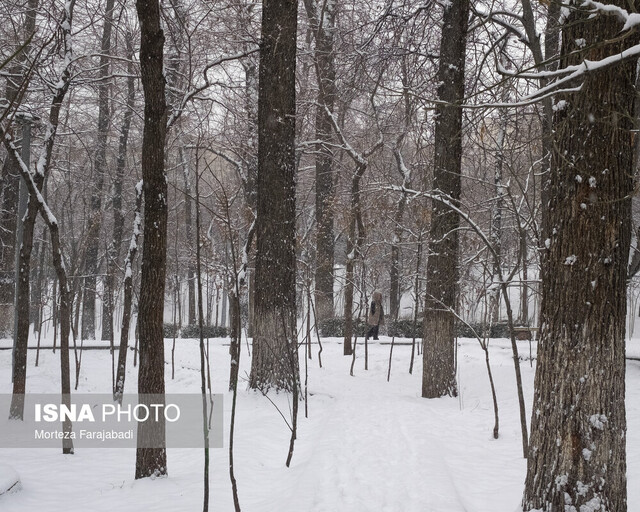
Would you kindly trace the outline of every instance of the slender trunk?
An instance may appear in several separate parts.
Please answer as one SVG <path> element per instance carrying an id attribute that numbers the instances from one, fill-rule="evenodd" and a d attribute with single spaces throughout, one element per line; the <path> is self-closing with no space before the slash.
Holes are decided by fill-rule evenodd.
<path id="1" fill-rule="evenodd" d="M 58 318 L 59 314 L 58 311 L 57 284 L 57 279 L 53 280 L 52 305 L 52 320 L 54 332 L 53 335 L 53 345 L 52 350 L 54 354 L 56 349 L 58 328 Z"/>
<path id="2" fill-rule="evenodd" d="M 329 112 L 333 112 L 337 94 L 335 80 L 336 80 L 334 42 L 336 7 L 334 2 L 321 3 L 315 0 L 305 0 L 304 4 L 314 34 L 315 42 L 314 60 L 318 86 L 315 126 L 317 143 L 316 152 L 315 175 L 316 202 L 315 206 L 316 228 L 315 297 L 319 321 L 334 317 L 334 275 L 333 270 L 335 245 L 334 240 L 334 156 L 331 144 L 333 140 L 332 133 L 332 125 Z"/>
<path id="3" fill-rule="evenodd" d="M 416 340 L 417 324 L 419 308 L 419 299 L 420 295 L 419 284 L 419 274 L 421 265 L 422 249 L 422 239 L 421 236 L 418 240 L 416 262 L 416 271 L 414 285 L 414 296 L 415 300 L 414 309 L 414 314 L 412 330 L 412 346 L 409 373 L 412 374 L 415 359 L 416 345 Z"/>
<path id="4" fill-rule="evenodd" d="M 5 133 L 4 140 L 5 146 L 19 164 L 20 171 L 29 195 L 29 207 L 40 213 L 43 220 L 48 227 L 51 238 L 52 260 L 60 285 L 60 311 L 61 333 L 60 359 L 61 369 L 61 402 L 70 408 L 69 340 L 71 312 L 71 297 L 62 252 L 59 233 L 59 224 L 46 204 L 41 191 L 46 180 L 49 169 L 61 104 L 68 89 L 71 74 L 68 65 L 64 70 L 51 107 L 49 119 L 49 128 L 45 137 L 45 144 L 37 166 L 37 171 L 32 174 L 27 164 L 20 156 L 9 135 Z M 66 3 L 61 23 L 65 44 L 65 56 L 71 55 L 71 27 L 74 2 Z M 67 417 L 63 423 L 62 449 L 64 454 L 73 454 L 73 445 L 71 434 L 71 422 Z M 22 419 L 24 404 L 24 389 L 21 395 L 16 395 L 14 386 L 14 395 L 11 406 L 10 417 Z M 14 411 L 14 402 L 18 402 L 21 407 L 20 411 Z M 28 325 L 28 310 L 25 314 Z"/>
<path id="5" fill-rule="evenodd" d="M 132 265 L 138 249 L 138 241 L 140 233 L 141 223 L 142 191 L 142 184 L 138 184 L 136 188 L 136 205 L 134 216 L 133 230 L 128 252 L 124 264 L 125 275 L 124 286 L 123 315 L 122 320 L 120 341 L 114 391 L 114 400 L 121 404 L 123 397 L 126 373 L 126 366 L 133 297 L 133 280 Z"/>
<path id="6" fill-rule="evenodd" d="M 30 173 L 29 168 L 20 155 L 7 134 L 3 136 L 5 146 L 18 166 L 30 193 L 29 202 L 23 224 L 22 242 L 20 250 L 19 266 L 20 270 L 16 294 L 17 312 L 17 330 L 15 343 L 16 347 L 13 372 L 13 393 L 10 417 L 22 419 L 24 407 L 24 396 L 26 381 L 26 353 L 28 342 L 29 320 L 29 276 L 31 252 L 36 218 L 40 205 L 36 200 L 37 194 L 42 194 L 50 167 L 62 104 L 68 90 L 71 77 L 71 16 L 74 0 L 66 4 L 62 17 L 64 52 L 67 59 L 51 103 L 43 144 L 33 177 L 33 189 L 26 181 Z M 62 289 L 61 291 L 61 319 L 62 323 Z M 63 334 L 61 330 L 61 345 L 63 341 Z"/>
<path id="7" fill-rule="evenodd" d="M 241 338 L 240 307 L 238 298 L 235 293 L 231 293 L 230 330 L 230 348 L 229 346 L 230 362 L 229 390 L 234 391 L 238 381 L 239 367 L 239 358 L 241 350 Z"/>
<path id="8" fill-rule="evenodd" d="M 30 198 L 23 224 L 22 232 L 23 240 L 20 247 L 19 266 L 19 274 L 16 295 L 16 305 L 17 327 L 14 344 L 13 367 L 13 393 L 10 414 L 10 418 L 23 420 L 24 402 L 24 395 L 26 387 L 26 372 L 30 317 L 30 266 L 32 245 L 35 223 L 38 211 L 38 205 Z"/>
<path id="9" fill-rule="evenodd" d="M 3 163 L 2 172 L 2 201 L 0 211 L 0 337 L 10 337 L 15 334 L 13 320 L 16 314 L 14 301 L 16 293 L 16 255 L 19 251 L 16 241 L 18 224 L 18 213 L 17 208 L 19 201 L 20 177 L 20 170 L 18 162 L 8 154 Z M 7 75 L 5 95 L 5 101 L 9 104 L 17 104 L 27 81 L 23 67 L 31 46 L 28 39 L 34 34 L 36 27 L 36 13 L 38 6 L 38 0 L 28 0 L 22 31 L 22 41 L 25 45 L 15 58 L 16 66 L 11 66 Z"/>
<path id="10" fill-rule="evenodd" d="M 198 312 L 199 338 L 201 387 L 202 401 L 203 425 L 204 457 L 203 482 L 204 487 L 203 504 L 203 511 L 207 512 L 209 508 L 209 444 L 208 411 L 206 380 L 205 365 L 206 367 L 204 340 L 204 325 L 202 281 L 201 268 L 201 244 L 199 243 L 200 235 L 200 222 L 199 203 L 200 199 L 199 190 L 199 173 L 196 168 L 195 183 L 195 192 L 196 210 L 195 215 L 196 233 L 196 274 L 197 278 Z"/>
<path id="11" fill-rule="evenodd" d="M 107 252 L 108 260 L 108 266 L 104 293 L 107 297 L 103 302 L 103 317 L 102 339 L 110 339 L 112 333 L 115 328 L 114 322 L 115 296 L 115 277 L 117 269 L 117 262 L 120 257 L 124 226 L 124 217 L 122 207 L 122 195 L 126 164 L 129 133 L 135 104 L 135 82 L 133 56 L 133 35 L 128 31 L 125 35 L 128 62 L 127 69 L 129 76 L 127 80 L 127 103 L 121 126 L 112 199 L 113 221 L 112 239 Z"/>
<path id="12" fill-rule="evenodd" d="M 502 181 L 505 156 L 504 153 L 504 147 L 507 129 L 507 112 L 504 108 L 500 113 L 500 124 L 497 138 L 496 159 L 494 173 L 494 181 L 496 198 L 492 207 L 492 219 L 490 233 L 490 240 L 492 244 L 494 253 L 493 264 L 493 271 L 491 275 L 491 290 L 490 295 L 491 299 L 490 310 L 491 320 L 493 324 L 498 323 L 500 318 L 500 288 L 494 285 L 494 279 L 501 274 L 502 252 L 502 218 L 505 201 L 505 188 Z M 503 101 L 508 101 L 508 95 L 505 89 L 503 92 Z"/>
<path id="13" fill-rule="evenodd" d="M 527 236 L 525 230 L 520 230 L 520 247 L 522 262 L 522 281 L 520 289 L 520 324 L 524 326 L 529 326 L 529 294 L 528 271 L 528 253 Z"/>
<path id="14" fill-rule="evenodd" d="M 184 224 L 187 250 L 188 250 L 187 261 L 188 321 L 189 325 L 196 325 L 196 270 L 194 266 L 193 253 L 194 240 L 193 231 L 192 196 L 190 177 L 190 171 L 186 156 L 186 150 L 182 144 L 178 149 L 180 164 L 182 169 L 184 181 L 184 196 L 185 208 L 184 212 L 185 216 Z"/>
<path id="15" fill-rule="evenodd" d="M 87 249 L 85 259 L 85 276 L 84 283 L 85 291 L 83 301 L 82 324 L 82 339 L 94 339 L 95 335 L 97 276 L 99 267 L 99 259 L 100 233 L 102 222 L 101 215 L 104 178 L 107 171 L 107 150 L 110 120 L 109 95 L 110 85 L 108 81 L 110 70 L 111 36 L 113 25 L 113 13 L 115 0 L 106 0 L 102 37 L 99 73 L 98 98 L 98 126 L 94 167 L 93 185 L 90 206 L 90 217 L 87 235 Z M 107 327 L 107 337 L 102 339 L 110 339 L 110 327 Z M 108 323 L 103 316 L 103 324 Z"/>
<path id="16" fill-rule="evenodd" d="M 355 251 L 356 223 L 353 215 L 349 222 L 349 230 L 346 244 L 347 258 L 345 273 L 344 306 L 344 328 L 343 355 L 352 355 L 355 348 L 352 344 L 353 330 L 353 310 L 354 278 Z"/>

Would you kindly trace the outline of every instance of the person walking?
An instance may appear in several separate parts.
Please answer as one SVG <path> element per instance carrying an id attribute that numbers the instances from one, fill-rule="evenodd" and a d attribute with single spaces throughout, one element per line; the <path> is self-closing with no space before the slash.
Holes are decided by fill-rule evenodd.
<path id="1" fill-rule="evenodd" d="M 378 340 L 379 325 L 384 325 L 384 315 L 382 303 L 382 293 L 378 290 L 374 290 L 372 297 L 372 301 L 369 310 L 368 320 L 367 321 L 369 328 L 365 338 L 367 340 L 372 337 L 374 340 Z"/>

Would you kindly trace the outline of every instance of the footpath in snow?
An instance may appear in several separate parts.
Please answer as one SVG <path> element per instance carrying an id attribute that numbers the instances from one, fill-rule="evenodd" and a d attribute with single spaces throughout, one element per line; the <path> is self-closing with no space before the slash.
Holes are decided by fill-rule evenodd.
<path id="1" fill-rule="evenodd" d="M 250 512 L 463 512 L 511 512 L 517 509 L 522 492 L 526 465 L 522 457 L 514 373 L 508 342 L 496 340 L 491 343 L 491 359 L 500 407 L 500 439 L 492 439 L 493 411 L 483 353 L 474 340 L 461 340 L 458 353 L 460 397 L 427 400 L 420 397 L 421 365 L 419 356 L 412 376 L 408 374 L 410 345 L 395 346 L 391 382 L 386 381 L 389 345 L 371 344 L 368 372 L 364 370 L 364 352 L 359 345 L 354 377 L 349 376 L 351 358 L 342 356 L 341 339 L 324 340 L 323 369 L 318 368 L 317 345 L 313 346 L 313 359 L 308 362 L 309 417 L 304 419 L 304 403 L 300 408 L 299 433 L 290 469 L 285 467 L 290 432 L 276 407 L 261 395 L 247 390 L 244 382 L 240 384 L 236 430 L 235 465 L 242 511 Z M 0 449 L 0 463 L 12 468 L 0 474 L 18 474 L 21 481 L 21 490 L 0 497 L 0 509 L 4 512 L 44 511 L 48 512 L 129 511 L 151 510 L 163 512 L 201 509 L 203 456 L 201 450 L 168 448 L 169 478 L 133 480 L 135 449 L 79 449 L 75 455 L 63 456 L 58 449 Z M 212 391 L 225 394 L 225 448 L 211 451 L 211 510 L 234 511 L 229 481 L 227 439 L 231 400 L 228 388 L 229 355 L 225 340 L 211 340 Z M 627 361 L 628 470 L 629 510 L 640 509 L 640 361 Z M 177 340 L 175 380 L 171 380 L 171 365 L 166 365 L 167 393 L 198 393 L 200 388 L 198 344 L 193 340 Z M 111 387 L 111 364 L 109 351 L 97 350 L 84 353 L 78 393 L 106 393 Z M 41 352 L 39 368 L 33 366 L 36 351 L 29 351 L 28 392 L 49 392 L 58 389 L 59 356 L 48 350 Z M 522 364 L 527 406 L 531 403 L 534 369 L 526 359 Z M 0 379 L 10 383 L 11 352 L 0 350 Z M 272 400 L 288 418 L 290 405 L 286 394 L 271 394 Z M 247 347 L 243 346 L 240 375 L 246 377 L 250 368 Z M 136 392 L 136 368 L 128 368 L 127 392 Z M 640 341 L 631 340 L 629 353 L 634 353 Z M 524 341 L 521 354 L 528 357 L 528 344 Z M 171 341 L 167 341 L 166 359 L 170 360 Z"/>

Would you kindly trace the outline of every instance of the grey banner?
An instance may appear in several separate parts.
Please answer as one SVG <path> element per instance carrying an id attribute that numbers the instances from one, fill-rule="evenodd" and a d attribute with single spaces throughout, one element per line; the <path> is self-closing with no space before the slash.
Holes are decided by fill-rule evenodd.
<path id="1" fill-rule="evenodd" d="M 64 438 L 70 438 L 76 448 L 162 448 L 198 448 L 204 446 L 203 397 L 199 394 L 181 394 L 149 395 L 125 394 L 121 404 L 115 403 L 111 394 L 73 394 L 66 401 L 58 394 L 24 394 L 24 420 L 8 419 L 12 395 L 0 393 L 0 448 L 60 447 Z M 223 448 L 223 394 L 213 394 L 206 397 L 207 418 L 206 422 L 209 432 L 209 446 L 213 448 Z M 69 419 L 72 429 L 64 428 Z"/>

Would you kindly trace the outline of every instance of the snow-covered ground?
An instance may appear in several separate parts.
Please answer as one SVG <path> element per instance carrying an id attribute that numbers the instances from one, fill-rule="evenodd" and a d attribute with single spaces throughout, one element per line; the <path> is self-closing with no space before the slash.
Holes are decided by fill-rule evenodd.
<path id="1" fill-rule="evenodd" d="M 493 411 L 483 353 L 475 340 L 459 341 L 459 398 L 421 399 L 421 358 L 417 357 L 413 375 L 408 374 L 411 345 L 395 345 L 391 381 L 386 381 L 389 345 L 371 344 L 369 370 L 364 371 L 364 352 L 360 345 L 353 378 L 349 374 L 351 358 L 342 356 L 341 340 L 325 339 L 322 357 L 323 368 L 318 368 L 317 345 L 313 345 L 313 359 L 309 362 L 307 419 L 301 406 L 298 438 L 290 469 L 285 467 L 290 432 L 277 409 L 264 397 L 240 386 L 235 445 L 235 462 L 241 508 L 246 512 L 412 512 L 512 512 L 518 508 L 525 475 L 525 462 L 522 456 L 513 365 L 507 340 L 491 341 L 491 359 L 500 407 L 500 439 L 492 439 Z M 7 464 L 20 475 L 22 489 L 0 497 L 2 512 L 171 511 L 201 510 L 203 454 L 199 449 L 168 449 L 169 478 L 134 480 L 135 449 L 78 449 L 74 455 L 62 455 L 59 449 L 10 449 L 0 449 L 0 465 Z M 640 361 L 627 361 L 628 471 L 629 511 L 640 510 Z M 167 392 L 200 392 L 199 351 L 195 340 L 177 340 L 175 380 L 171 380 L 171 366 L 166 365 Z M 108 351 L 98 350 L 84 352 L 79 392 L 109 393 L 111 385 L 111 365 Z M 225 448 L 211 451 L 211 510 L 233 511 L 225 431 Z M 51 392 L 58 389 L 59 358 L 48 350 L 41 352 L 39 368 L 33 366 L 36 351 L 29 350 L 28 392 Z M 211 340 L 212 391 L 225 394 L 225 426 L 228 430 L 231 400 L 227 390 L 229 355 L 223 340 Z M 10 391 L 11 351 L 0 349 L 0 377 Z M 531 401 L 534 370 L 526 359 L 522 364 L 527 406 Z M 271 395 L 272 400 L 288 415 L 287 395 Z M 136 368 L 128 369 L 127 392 L 135 392 Z M 248 374 L 250 359 L 243 345 L 241 376 Z M 629 342 L 629 355 L 640 356 L 640 339 Z M 521 355 L 528 358 L 529 344 L 522 341 Z M 166 341 L 168 362 L 171 343 Z"/>

